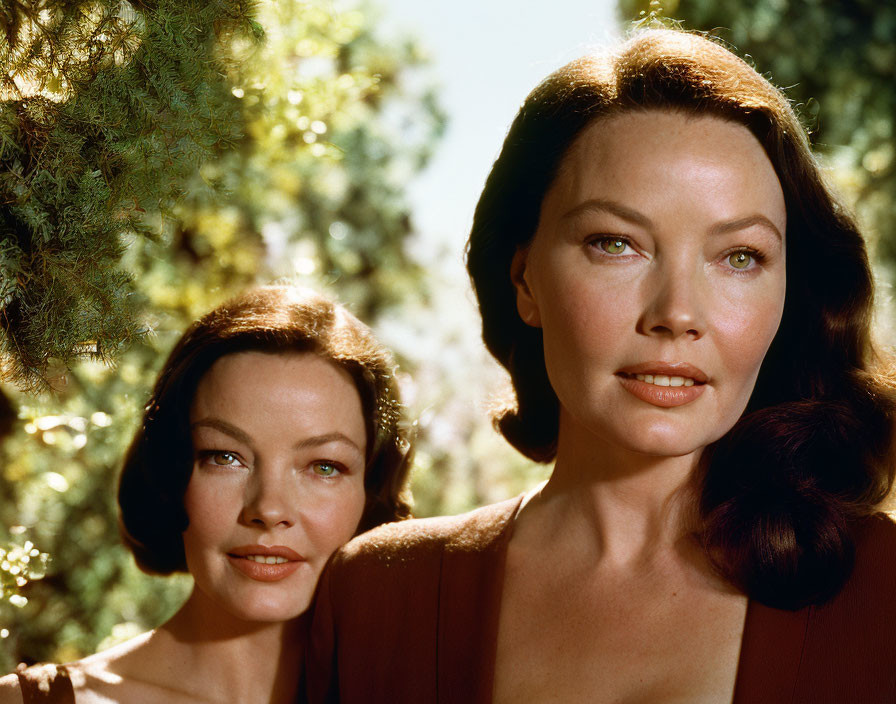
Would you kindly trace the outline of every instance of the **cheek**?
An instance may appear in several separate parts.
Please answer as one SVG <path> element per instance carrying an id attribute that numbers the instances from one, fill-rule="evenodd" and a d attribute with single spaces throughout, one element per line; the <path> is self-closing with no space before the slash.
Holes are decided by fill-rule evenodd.
<path id="1" fill-rule="evenodd" d="M 575 278 L 560 275 L 554 277 L 553 285 L 545 290 L 540 307 L 542 311 L 542 325 L 546 350 L 548 355 L 596 352 L 613 347 L 621 338 L 623 331 L 634 330 L 636 321 L 631 317 L 637 292 L 631 284 L 615 281 L 613 276 Z"/>
<path id="2" fill-rule="evenodd" d="M 319 552 L 327 556 L 354 536 L 365 506 L 364 480 L 358 481 L 353 477 L 351 483 L 326 496 L 320 496 L 303 514 L 303 526 L 309 538 Z"/>
<path id="3" fill-rule="evenodd" d="M 235 521 L 241 505 L 241 497 L 238 490 L 223 483 L 212 486 L 208 483 L 191 479 L 184 496 L 184 506 L 189 522 L 184 534 L 185 549 L 200 548 L 211 543 L 221 536 L 225 535 Z"/>
<path id="4" fill-rule="evenodd" d="M 723 314 L 716 316 L 715 326 L 723 364 L 731 372 L 748 377 L 751 385 L 755 377 L 780 324 L 783 308 L 783 285 L 770 290 L 767 294 L 759 298 L 735 300 L 730 302 Z"/>

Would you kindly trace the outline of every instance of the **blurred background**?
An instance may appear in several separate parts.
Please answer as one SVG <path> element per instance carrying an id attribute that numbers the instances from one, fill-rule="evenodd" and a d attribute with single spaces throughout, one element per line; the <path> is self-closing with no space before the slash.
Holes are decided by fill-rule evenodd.
<path id="1" fill-rule="evenodd" d="M 161 578 L 141 574 L 118 542 L 114 494 L 119 463 L 165 354 L 190 321 L 247 285 L 285 280 L 324 288 L 350 306 L 397 354 L 405 399 L 418 426 L 417 460 L 412 479 L 416 515 L 455 513 L 518 493 L 547 475 L 547 470 L 514 454 L 490 427 L 489 407 L 508 393 L 505 378 L 481 345 L 474 301 L 463 267 L 463 248 L 479 191 L 519 104 L 541 78 L 570 59 L 613 40 L 653 13 L 717 35 L 785 90 L 798 108 L 831 178 L 854 206 L 873 246 L 882 304 L 879 325 L 884 343 L 889 341 L 890 270 L 896 258 L 896 168 L 893 133 L 896 98 L 896 4 L 866 0 L 653 0 L 555 0 L 549 3 L 473 0 L 429 4 L 411 0 L 214 2 L 96 0 L 89 2 L 0 2 L 0 672 L 22 662 L 71 660 L 158 625 L 177 609 L 190 587 L 189 577 Z"/>

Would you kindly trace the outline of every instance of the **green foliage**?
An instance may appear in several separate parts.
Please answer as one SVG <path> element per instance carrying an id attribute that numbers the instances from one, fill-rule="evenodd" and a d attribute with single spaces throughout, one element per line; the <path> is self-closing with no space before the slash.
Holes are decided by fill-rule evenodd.
<path id="1" fill-rule="evenodd" d="M 119 543 L 114 495 L 118 468 L 156 374 L 173 342 L 192 319 L 246 286 L 283 277 L 332 290 L 370 323 L 390 311 L 413 291 L 416 299 L 426 291 L 418 265 L 403 253 L 412 225 L 402 190 L 410 176 L 424 164 L 444 121 L 428 86 L 419 50 L 411 43 L 392 47 L 379 40 L 366 9 L 337 9 L 323 0 L 234 3 L 135 3 L 131 26 L 141 41 L 128 62 L 103 64 L 95 73 L 108 87 L 87 102 L 66 82 L 66 101 L 42 100 L 48 111 L 68 110 L 65 125 L 83 125 L 85 131 L 58 137 L 70 151 L 96 159 L 78 173 L 98 171 L 111 196 L 95 209 L 109 225 L 115 247 L 102 254 L 96 243 L 81 251 L 87 231 L 67 224 L 69 252 L 79 252 L 85 266 L 100 275 L 118 275 L 127 315 L 96 305 L 73 290 L 69 304 L 91 310 L 107 325 L 129 321 L 128 334 L 102 343 L 100 357 L 116 356 L 114 367 L 96 359 L 75 364 L 58 349 L 47 365 L 34 367 L 56 395 L 34 397 L 6 388 L 19 420 L 0 447 L 0 545 L 30 541 L 52 557 L 47 576 L 17 589 L 28 602 L 19 608 L 0 598 L 0 670 L 9 672 L 19 660 L 67 661 L 163 621 L 182 603 L 190 578 L 153 578 L 140 573 Z M 79 324 L 68 338 L 76 355 L 81 344 L 104 339 Z M 33 276 L 12 282 L 16 296 L 45 295 Z M 143 127 L 131 129 L 112 116 L 110 97 Z M 65 329 L 44 317 L 43 337 L 65 340 Z M 58 85 L 36 69 L 32 80 L 45 92 Z M 43 216 L 54 238 L 62 228 L 50 211 Z M 126 3 L 100 4 L 113 16 Z M 189 15 L 196 29 L 175 30 Z M 63 316 L 64 301 L 57 299 L 52 308 Z M 0 101 L 2 110 L 24 101 Z M 61 273 L 59 285 L 73 285 Z M 130 82 L 129 71 L 143 71 Z"/>
<path id="2" fill-rule="evenodd" d="M 140 215 L 148 209 L 168 209 L 182 190 L 181 180 L 216 149 L 239 138 L 238 110 L 213 55 L 218 35 L 244 33 L 250 29 L 244 3 L 219 1 L 211 3 L 159 0 L 150 12 L 139 13 L 125 0 L 99 2 L 15 4 L 4 12 L 7 41 L 0 45 L 0 253 L 0 355 L 3 378 L 30 389 L 46 388 L 52 359 L 67 366 L 83 355 L 108 360 L 145 331 L 137 316 L 140 306 L 129 273 L 119 265 L 126 233 L 148 233 Z"/>
<path id="3" fill-rule="evenodd" d="M 13 544 L 6 549 L 0 548 L 0 599 L 7 598 L 12 605 L 23 606 L 27 603 L 27 598 L 18 593 L 22 587 L 26 586 L 30 581 L 42 579 L 45 575 L 49 556 L 45 553 L 41 553 L 29 540 L 22 545 Z"/>
<path id="4" fill-rule="evenodd" d="M 747 3 L 731 0 L 654 0 L 666 17 L 680 18 L 686 28 L 709 31 L 734 45 L 788 93 L 810 129 L 815 148 L 835 170 L 838 182 L 857 206 L 860 217 L 878 241 L 878 251 L 891 265 L 896 263 L 896 154 L 894 150 L 894 105 L 896 101 L 894 70 L 896 63 L 896 4 L 877 0 L 825 3 L 814 0 L 762 0 Z M 646 0 L 619 0 L 619 11 L 622 19 L 634 19 L 649 8 Z"/>
<path id="5" fill-rule="evenodd" d="M 8 632 L 0 654 L 5 672 L 22 659 L 71 659 L 99 642 L 117 624 L 164 617 L 172 612 L 184 595 L 185 585 L 141 576 L 117 541 L 117 521 L 114 499 L 115 476 L 123 448 L 136 424 L 141 399 L 134 394 L 139 366 L 129 360 L 115 374 L 98 363 L 84 365 L 69 374 L 58 399 L 29 399 L 18 394 L 20 424 L 2 446 L 2 480 L 0 484 L 0 543 L 30 541 L 52 556 L 45 578 L 17 586 L 16 603 L 0 603 L 0 623 Z"/>

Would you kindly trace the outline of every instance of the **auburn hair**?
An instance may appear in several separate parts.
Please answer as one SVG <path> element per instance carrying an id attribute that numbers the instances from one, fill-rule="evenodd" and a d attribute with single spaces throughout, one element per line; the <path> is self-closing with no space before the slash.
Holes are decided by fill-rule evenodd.
<path id="1" fill-rule="evenodd" d="M 773 607 L 793 608 L 824 601 L 838 591 L 852 569 L 855 518 L 872 512 L 890 489 L 893 479 L 892 447 L 893 385 L 870 371 L 873 282 L 864 240 L 853 218 L 828 187 L 810 150 L 807 135 L 786 97 L 752 67 L 716 41 L 699 34 L 671 29 L 641 30 L 612 51 L 585 56 L 553 72 L 528 96 L 511 126 L 479 199 L 467 248 L 467 265 L 480 307 L 485 345 L 510 374 L 517 403 L 496 416 L 496 426 L 511 444 L 530 459 L 545 462 L 555 459 L 560 405 L 546 374 L 541 330 L 526 325 L 516 312 L 516 294 L 510 274 L 512 256 L 534 238 L 543 200 L 572 144 L 584 129 L 602 118 L 629 112 L 662 110 L 717 117 L 746 126 L 762 145 L 781 183 L 787 210 L 787 285 L 782 323 L 764 361 L 748 407 L 739 422 L 703 454 L 699 503 L 702 541 L 719 572 L 750 596 Z"/>
<path id="2" fill-rule="evenodd" d="M 199 382 L 215 361 L 226 355 L 248 351 L 279 353 L 301 352 L 319 355 L 349 373 L 359 393 L 366 429 L 365 507 L 357 532 L 411 515 L 405 485 L 411 462 L 411 428 L 405 423 L 391 354 L 377 342 L 369 328 L 341 306 L 319 293 L 289 286 L 252 288 L 193 322 L 174 347 L 160 373 L 138 429 L 125 456 L 118 490 L 121 536 L 144 571 L 161 574 L 187 570 L 182 535 L 189 524 L 183 501 L 194 463 L 189 413 Z"/>

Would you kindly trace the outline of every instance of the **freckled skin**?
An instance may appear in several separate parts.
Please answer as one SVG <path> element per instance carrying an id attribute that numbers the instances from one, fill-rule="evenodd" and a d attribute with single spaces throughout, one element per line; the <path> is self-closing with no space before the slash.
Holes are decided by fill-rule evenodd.
<path id="1" fill-rule="evenodd" d="M 599 119 L 573 144 L 541 206 L 540 220 L 532 242 L 515 255 L 511 268 L 521 320 L 543 329 L 546 368 L 560 404 L 556 463 L 549 481 L 529 494 L 516 517 L 507 555 L 496 652 L 494 702 L 508 702 L 731 702 L 748 600 L 717 576 L 693 535 L 691 478 L 704 448 L 729 430 L 746 407 L 763 359 L 780 323 L 785 298 L 785 206 L 780 184 L 760 144 L 745 127 L 716 118 L 650 110 Z M 634 366 L 643 375 L 661 363 L 691 365 L 706 382 L 678 396 L 687 402 L 663 407 L 657 387 L 626 376 Z"/>
<path id="2" fill-rule="evenodd" d="M 539 225 L 530 247 L 517 253 L 513 266 L 520 316 L 529 324 L 543 328 L 547 371 L 561 404 L 561 436 L 650 455 L 679 456 L 698 452 L 730 430 L 746 406 L 764 357 L 780 323 L 785 294 L 785 204 L 779 181 L 760 144 L 745 127 L 718 118 L 649 110 L 598 120 L 574 143 L 542 205 Z M 621 386 L 617 372 L 627 366 L 650 361 L 685 362 L 701 369 L 710 378 L 703 393 L 695 402 L 673 408 L 659 408 L 635 397 Z M 744 271 L 733 266 L 730 256 L 739 251 L 750 252 Z M 606 243 L 619 238 L 626 242 L 624 249 Z M 611 206 L 583 207 L 591 201 Z"/>
<path id="3" fill-rule="evenodd" d="M 334 550 L 352 537 L 363 513 L 366 431 L 360 398 L 351 376 L 328 360 L 311 353 L 240 352 L 220 358 L 201 379 L 189 413 L 195 460 L 184 504 L 191 523 L 183 535 L 188 567 L 195 581 L 193 592 L 178 612 L 163 625 L 109 649 L 66 665 L 78 704 L 236 702 L 247 704 L 295 702 L 300 695 L 305 627 L 299 616 L 307 609 L 323 565 Z M 257 581 L 232 565 L 227 555 L 234 547 L 247 546 L 286 546 L 305 558 L 298 569 L 276 582 Z M 16 674 L 0 678 L 0 703 L 23 701 Z"/>
<path id="4" fill-rule="evenodd" d="M 319 575 L 330 554 L 353 536 L 364 508 L 364 465 L 366 433 L 358 391 L 347 373 L 327 360 L 310 353 L 273 354 L 248 352 L 227 355 L 216 362 L 201 380 L 190 413 L 196 459 L 184 501 L 190 524 L 183 536 L 188 567 L 197 585 L 193 596 L 249 621 L 285 621 L 307 610 Z M 279 582 L 261 582 L 251 579 L 233 567 L 226 553 L 237 546 L 257 545 L 290 547 L 305 558 L 298 570 Z M 306 445 L 312 439 L 339 433 L 344 439 Z M 209 425 L 222 421 L 239 432 L 231 433 Z"/>

